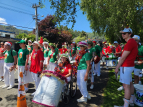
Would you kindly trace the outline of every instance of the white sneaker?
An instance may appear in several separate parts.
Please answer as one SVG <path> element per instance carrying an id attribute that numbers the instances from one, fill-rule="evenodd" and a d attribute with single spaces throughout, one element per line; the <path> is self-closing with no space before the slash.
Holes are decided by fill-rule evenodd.
<path id="1" fill-rule="evenodd" d="M 30 95 L 32 96 L 36 95 L 35 94 L 35 92 Z"/>
<path id="2" fill-rule="evenodd" d="M 87 100 L 90 100 L 91 98 L 91 97 L 88 93 Z"/>
<path id="3" fill-rule="evenodd" d="M 120 91 L 124 89 L 122 85 L 121 87 L 120 87 L 116 90 Z"/>
<path id="4" fill-rule="evenodd" d="M 83 96 L 79 99 L 77 99 L 77 102 L 87 102 L 87 97 L 83 97 Z"/>
<path id="5" fill-rule="evenodd" d="M 142 85 L 141 81 L 140 80 L 138 84 Z"/>
<path id="6" fill-rule="evenodd" d="M 10 86 L 6 89 L 9 90 L 13 88 L 13 86 Z"/>
<path id="7" fill-rule="evenodd" d="M 93 89 L 94 87 L 93 83 L 90 87 L 90 89 Z"/>
<path id="8" fill-rule="evenodd" d="M 4 89 L 8 87 L 9 86 L 5 85 L 1 88 Z"/>

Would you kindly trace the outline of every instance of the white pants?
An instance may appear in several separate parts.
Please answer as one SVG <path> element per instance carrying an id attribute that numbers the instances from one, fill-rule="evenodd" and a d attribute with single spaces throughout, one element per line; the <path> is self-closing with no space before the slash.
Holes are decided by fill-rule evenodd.
<path id="1" fill-rule="evenodd" d="M 0 79 L 3 75 L 4 77 L 4 60 L 0 60 Z"/>
<path id="2" fill-rule="evenodd" d="M 96 75 L 99 76 L 100 76 L 100 60 L 96 65 L 95 63 L 94 70 L 94 75 L 98 74 Z"/>
<path id="3" fill-rule="evenodd" d="M 51 71 L 55 71 L 55 67 L 57 67 L 57 64 L 50 62 L 49 61 L 48 70 Z"/>
<path id="4" fill-rule="evenodd" d="M 14 84 L 14 78 L 15 80 L 14 75 L 14 70 L 10 72 L 9 68 L 10 70 L 10 66 L 11 67 L 15 64 L 13 63 L 4 63 L 4 81 L 5 85 L 10 86 L 12 86 L 13 88 Z"/>
<path id="5" fill-rule="evenodd" d="M 93 84 L 94 80 L 94 71 L 95 67 L 94 69 L 95 65 L 93 61 L 92 63 L 91 74 L 91 81 Z"/>
<path id="6" fill-rule="evenodd" d="M 102 62 L 106 62 L 105 58 L 107 57 L 105 56 L 102 57 Z"/>
<path id="7" fill-rule="evenodd" d="M 78 70 L 77 73 L 77 84 L 81 93 L 84 97 L 87 97 L 88 95 L 87 87 L 87 83 L 88 82 L 84 81 L 85 73 L 86 75 L 86 70 Z"/>
<path id="8" fill-rule="evenodd" d="M 120 82 L 124 84 L 130 85 L 130 84 L 132 81 L 132 73 L 134 69 L 134 67 L 120 67 Z"/>
<path id="9" fill-rule="evenodd" d="M 47 57 L 44 57 L 44 63 L 42 64 L 47 65 Z"/>
<path id="10" fill-rule="evenodd" d="M 26 84 L 32 82 L 33 82 L 33 77 L 32 79 L 31 72 L 29 70 L 29 65 L 28 67 L 28 71 L 25 71 L 25 66 L 18 66 L 18 82 L 20 79 L 20 75 L 19 77 L 20 72 L 23 72 L 23 80 L 24 84 Z"/>
<path id="11" fill-rule="evenodd" d="M 39 75 L 39 78 L 37 73 L 35 73 L 31 72 L 31 74 L 36 86 L 36 90 L 37 89 L 41 79 Z"/>

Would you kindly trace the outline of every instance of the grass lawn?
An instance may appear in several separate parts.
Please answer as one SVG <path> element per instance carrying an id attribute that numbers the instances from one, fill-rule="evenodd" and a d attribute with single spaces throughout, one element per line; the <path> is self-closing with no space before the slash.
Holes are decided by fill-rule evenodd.
<path id="1" fill-rule="evenodd" d="M 103 105 L 102 103 L 101 107 L 114 107 L 114 105 L 121 106 L 123 106 L 124 102 L 123 101 L 124 95 L 124 91 L 117 91 L 117 87 L 118 89 L 122 84 L 117 81 L 115 77 L 114 70 L 111 70 L 109 73 L 109 80 L 108 80 L 106 88 L 105 87 L 104 92 L 103 97 L 104 95 L 103 100 Z M 139 107 L 135 105 L 134 107 Z"/>

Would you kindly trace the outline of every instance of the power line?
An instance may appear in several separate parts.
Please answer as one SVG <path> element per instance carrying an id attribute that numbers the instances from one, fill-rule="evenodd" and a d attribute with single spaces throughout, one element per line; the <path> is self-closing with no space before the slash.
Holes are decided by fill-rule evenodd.
<path id="1" fill-rule="evenodd" d="M 35 28 L 30 28 L 21 26 L 13 25 L 4 23 L 0 23 L 2 25 L 7 25 L 15 27 L 19 27 L 29 29 L 33 29 Z"/>
<path id="2" fill-rule="evenodd" d="M 31 5 L 30 5 L 18 0 L 12 0 L 23 5 L 25 5 L 29 7 L 31 7 Z"/>
<path id="3" fill-rule="evenodd" d="M 0 7 L 1 8 L 13 11 L 25 14 L 30 15 L 34 16 L 33 15 L 33 14 L 28 13 L 21 11 L 9 8 L 1 6 Z"/>
<path id="4" fill-rule="evenodd" d="M 26 10 L 16 7 L 3 3 L 0 2 L 0 4 L 1 4 L 12 7 L 22 10 L 27 11 L 29 10 Z"/>

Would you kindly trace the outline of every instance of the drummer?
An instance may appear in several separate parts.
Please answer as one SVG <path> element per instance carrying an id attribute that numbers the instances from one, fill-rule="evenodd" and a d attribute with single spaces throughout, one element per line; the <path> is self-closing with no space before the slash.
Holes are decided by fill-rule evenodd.
<path id="1" fill-rule="evenodd" d="M 49 49 L 48 44 L 49 46 L 48 42 L 43 42 L 44 48 L 44 64 L 43 62 L 44 66 L 44 70 L 45 69 L 49 66 L 47 65 L 48 63 L 47 64 L 48 60 L 48 55 Z"/>
<path id="2" fill-rule="evenodd" d="M 56 51 L 56 49 L 54 48 L 56 48 L 54 44 L 52 43 L 48 44 L 50 45 L 50 49 L 51 49 L 48 54 L 48 64 L 47 64 L 49 67 L 49 71 L 54 71 L 55 67 L 57 66 L 58 58 L 59 58 L 58 51 Z"/>
<path id="3" fill-rule="evenodd" d="M 68 55 L 64 54 L 61 54 L 60 58 L 61 56 L 61 61 L 63 64 L 63 68 L 61 72 L 59 73 L 63 76 L 66 77 L 68 82 L 70 82 L 71 78 L 71 76 L 72 68 L 69 60 Z"/>
<path id="4" fill-rule="evenodd" d="M 64 44 L 62 44 L 62 48 L 59 49 L 60 53 L 61 54 L 65 54 L 67 51 L 67 49 L 66 49 Z"/>
<path id="5" fill-rule="evenodd" d="M 31 74 L 36 86 L 36 90 L 37 89 L 40 82 L 40 75 L 43 69 L 43 65 L 44 57 L 42 50 L 41 52 L 41 47 L 39 42 L 35 41 L 33 44 L 33 49 L 31 57 L 31 64 L 30 68 Z M 31 94 L 32 95 L 36 94 L 35 93 L 35 92 Z"/>
<path id="6" fill-rule="evenodd" d="M 115 42 L 114 40 L 115 50 L 114 56 L 115 54 L 115 56 L 120 58 L 121 57 L 122 49 L 116 40 Z"/>
<path id="7" fill-rule="evenodd" d="M 94 62 L 95 52 L 95 48 L 93 46 L 93 42 L 91 41 L 87 41 L 88 45 L 88 52 L 90 55 L 91 62 L 92 66 L 91 75 L 91 84 L 90 89 L 93 89 L 94 87 L 94 83 L 93 85 L 94 81 L 94 72 L 93 74 L 94 70 Z"/>
<path id="8" fill-rule="evenodd" d="M 141 36 L 135 35 L 133 37 L 136 42 L 137 42 L 138 46 L 138 55 L 136 61 L 138 62 L 135 63 L 134 74 L 134 83 L 136 84 L 140 83 L 138 84 L 141 84 L 141 81 L 139 81 L 140 77 L 141 76 L 139 76 L 142 71 L 143 67 L 143 46 L 141 45 L 139 45 L 140 37 Z"/>
<path id="9" fill-rule="evenodd" d="M 134 62 L 138 53 L 138 47 L 136 42 L 133 38 L 132 40 L 133 34 L 132 29 L 127 27 L 128 28 L 126 28 L 122 31 L 119 32 L 123 34 L 122 35 L 123 39 L 127 42 L 125 46 L 124 45 L 124 49 L 121 57 L 119 61 L 117 67 L 116 65 L 115 73 L 117 74 L 119 71 L 119 67 L 120 69 L 120 81 L 123 85 L 125 94 L 124 95 L 124 107 L 129 107 L 129 103 L 131 105 L 135 105 L 133 104 L 134 96 L 134 87 L 132 81 L 132 73 L 135 65 Z"/>
<path id="10" fill-rule="evenodd" d="M 82 95 L 83 96 L 79 99 L 76 100 L 79 102 L 88 102 L 86 101 L 91 99 L 91 98 L 89 94 L 88 95 L 87 86 L 87 82 L 90 69 L 90 65 L 91 61 L 90 62 L 91 58 L 90 55 L 87 51 L 88 44 L 84 41 L 83 41 L 79 43 L 80 48 L 80 52 L 81 54 L 79 58 L 79 61 L 77 75 L 77 84 Z"/>

